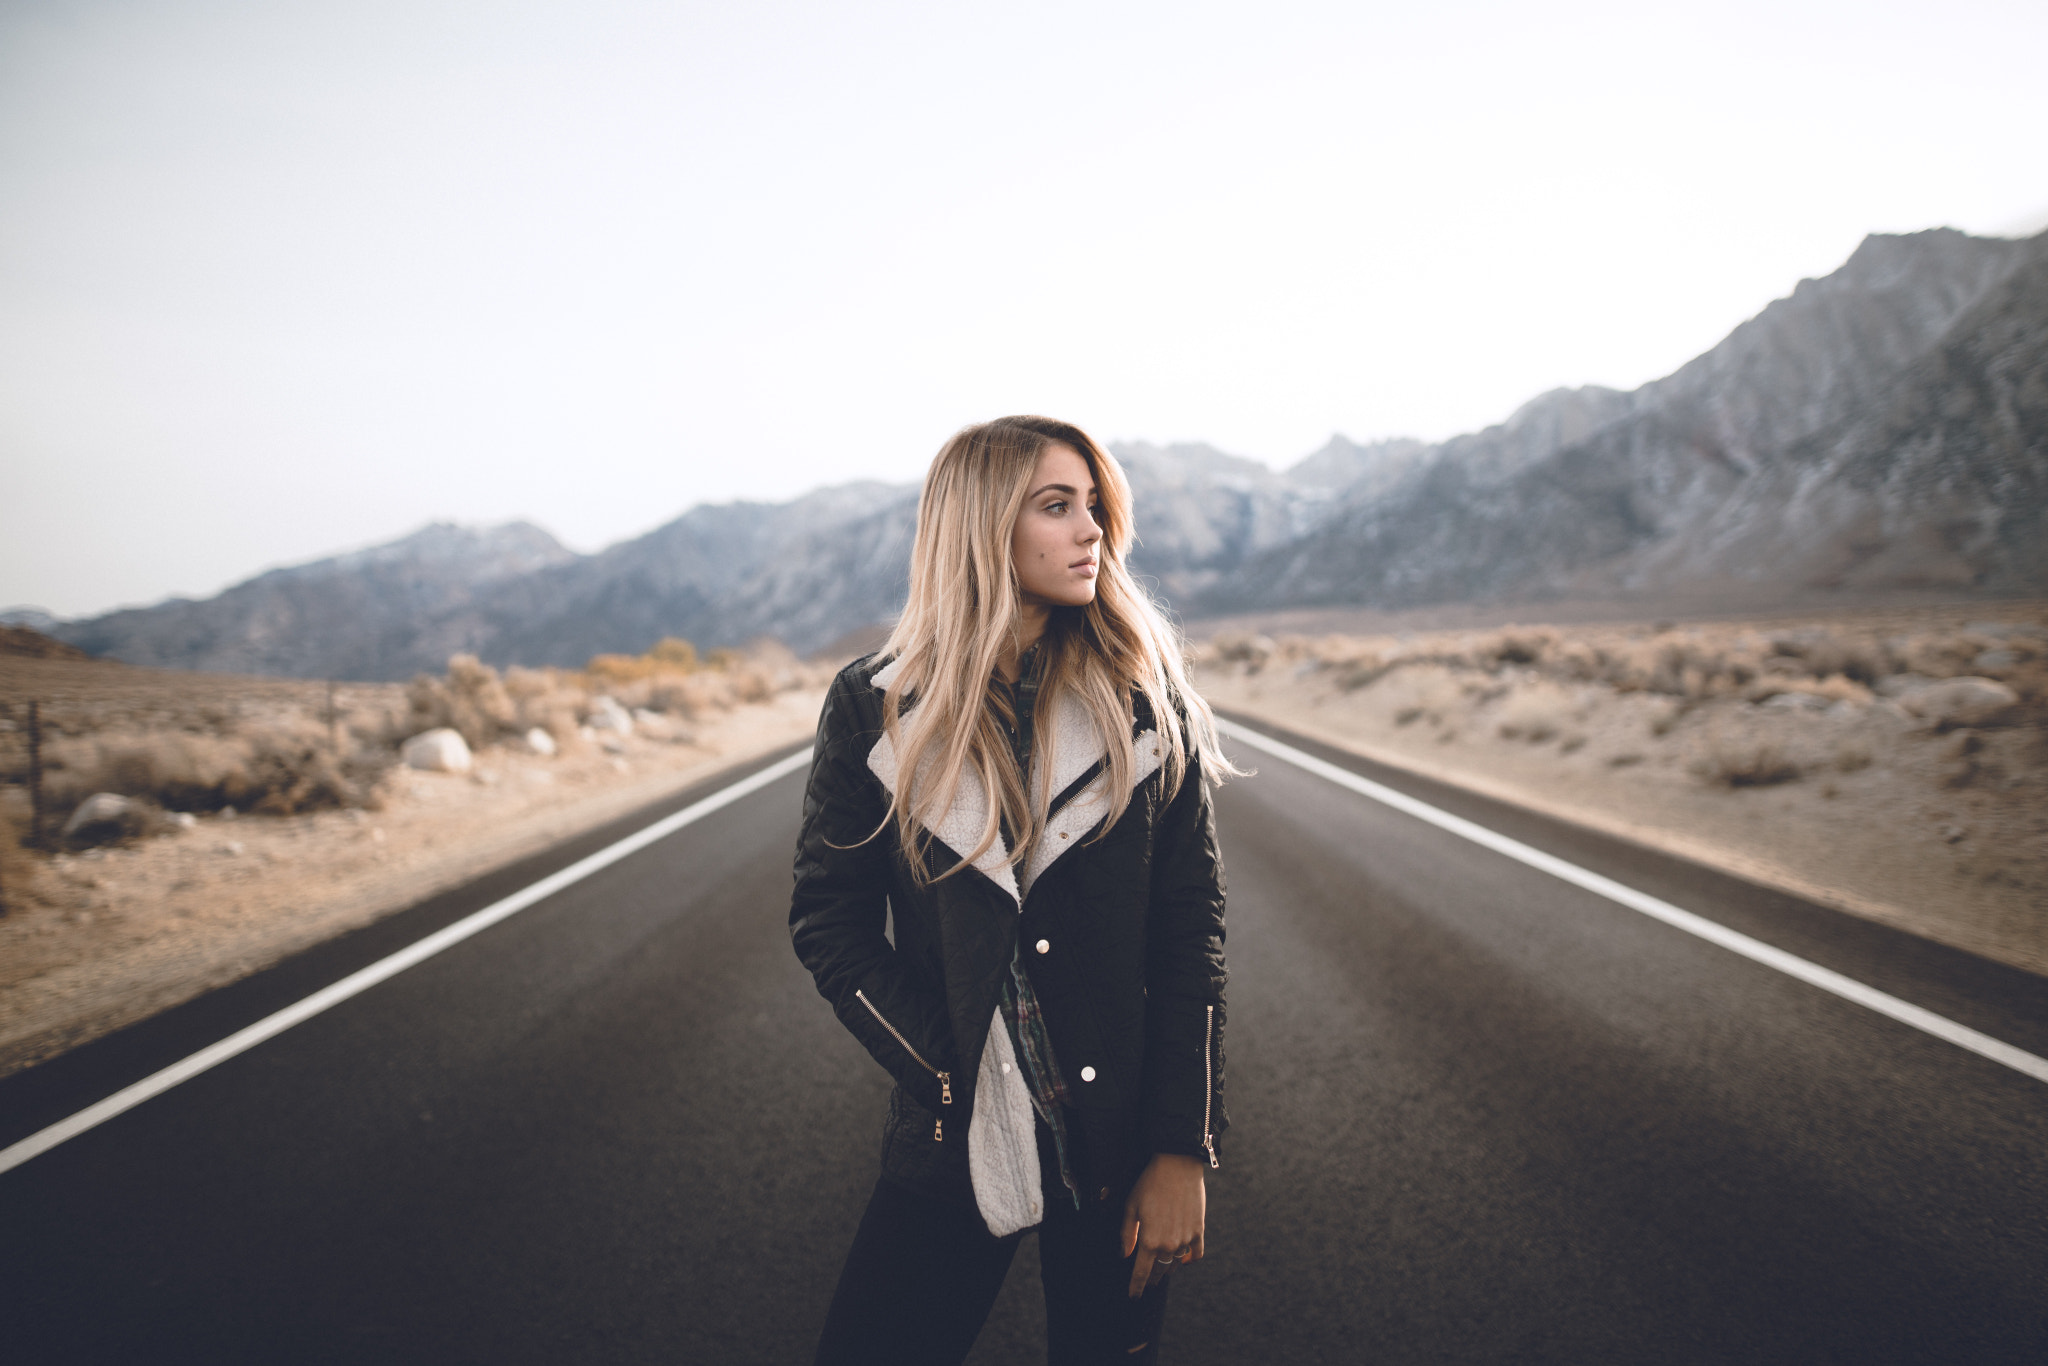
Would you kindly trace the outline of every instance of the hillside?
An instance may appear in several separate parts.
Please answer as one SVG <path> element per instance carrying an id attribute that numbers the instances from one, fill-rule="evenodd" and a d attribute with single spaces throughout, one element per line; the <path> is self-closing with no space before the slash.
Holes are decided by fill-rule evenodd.
<path id="1" fill-rule="evenodd" d="M 1854 587 L 2012 591 L 2041 585 L 2039 560 L 2025 549 L 2005 498 L 2038 487 L 2048 451 L 2042 399 L 2048 307 L 2038 283 L 2048 236 L 2017 243 L 1940 230 L 1899 237 L 1871 236 L 1834 275 L 1801 285 L 1675 374 L 1627 394 L 1599 388 L 1552 392 L 1533 400 L 1500 426 L 1450 441 L 1421 457 L 1389 489 L 1350 491 L 1310 534 L 1259 556 L 1200 603 L 1210 613 L 1338 603 L 1408 606 L 1424 603 L 1693 593 L 1746 584 L 1769 591 Z"/>
<path id="2" fill-rule="evenodd" d="M 1434 445 L 1399 438 L 1364 446 L 1339 436 L 1283 472 L 1199 443 L 1115 445 L 1134 489 L 1140 538 L 1131 565 L 1176 612 L 1189 619 L 1307 607 L 1610 601 L 1752 609 L 1920 591 L 1993 596 L 2048 590 L 2048 234 L 2018 242 L 1943 230 L 1867 238 L 1838 271 L 1801 284 L 1675 373 L 1628 392 L 1592 386 L 1540 394 L 1496 426 Z M 787 503 L 703 506 L 595 555 L 574 554 L 528 523 L 480 529 L 435 525 L 388 545 L 260 575 L 202 603 L 180 600 L 71 623 L 28 623 L 93 653 L 143 665 L 307 677 L 402 678 L 468 651 L 493 664 L 575 665 L 602 651 L 635 653 L 672 634 L 711 648 L 772 634 L 803 654 L 896 613 L 906 587 L 916 487 L 867 482 L 822 489 Z"/>

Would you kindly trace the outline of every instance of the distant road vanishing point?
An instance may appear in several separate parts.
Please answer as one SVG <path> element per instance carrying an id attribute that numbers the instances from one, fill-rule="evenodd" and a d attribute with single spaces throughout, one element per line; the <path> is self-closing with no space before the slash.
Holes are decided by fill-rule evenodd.
<path id="1" fill-rule="evenodd" d="M 1217 810 L 1230 881 L 1230 1133 L 1211 1186 L 1209 1261 L 1183 1271 L 1165 1349 L 1178 1362 L 2043 1362 L 2048 1350 L 2048 1085 L 2013 1060 L 2048 1058 L 2048 981 L 1284 736 L 1303 752 L 1448 816 L 1434 824 L 1288 760 L 1242 729 L 1232 756 L 1258 774 L 1223 788 Z M 176 1084 L 0 1172 L 0 1359 L 17 1362 L 792 1362 L 807 1356 L 873 1175 L 887 1080 L 834 1021 L 789 949 L 785 920 L 801 762 L 623 851 L 619 841 L 728 788 L 731 776 L 0 1083 L 0 1149 L 17 1143 L 489 907 L 518 907 Z M 1688 914 L 2010 1050 L 2001 1062 L 1457 834 L 1460 820 Z M 1014 1271 L 974 1362 L 1043 1361 L 1032 1256 Z"/>

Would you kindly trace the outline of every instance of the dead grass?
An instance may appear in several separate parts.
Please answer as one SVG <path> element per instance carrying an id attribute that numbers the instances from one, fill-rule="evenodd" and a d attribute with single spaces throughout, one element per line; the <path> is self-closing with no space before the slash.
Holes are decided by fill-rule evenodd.
<path id="1" fill-rule="evenodd" d="M 30 803 L 21 784 L 0 790 L 0 1076 L 260 968 L 267 963 L 639 808 L 735 762 L 810 734 L 832 667 L 803 665 L 775 652 L 679 659 L 671 655 L 623 680 L 617 670 L 496 670 L 459 660 L 433 684 L 348 684 L 336 689 L 331 726 L 324 683 L 177 674 L 88 661 L 0 657 L 0 769 L 21 771 L 24 702 L 37 698 L 64 794 L 116 784 L 186 803 L 126 837 L 85 848 L 21 850 L 5 832 L 26 827 Z M 459 716 L 490 727 L 469 773 L 416 772 L 398 764 L 394 747 L 418 725 Z M 293 796 L 293 785 L 319 781 L 338 743 L 375 758 L 379 777 L 367 793 Z M 631 732 L 586 730 L 584 718 L 606 696 L 635 708 Z M 541 716 L 557 716 L 561 747 L 551 756 L 524 745 L 511 728 Z M 261 778 L 267 744 L 293 778 L 267 787 L 291 800 L 267 803 L 234 783 Z M 70 813 L 53 800 L 51 825 Z"/>
<path id="2" fill-rule="evenodd" d="M 325 809 L 379 810 L 405 739 L 438 726 L 456 729 L 475 751 L 515 742 L 539 727 L 565 751 L 591 742 L 583 721 L 609 696 L 659 730 L 673 721 L 698 721 L 819 681 L 819 671 L 774 645 L 700 658 L 689 642 L 669 638 L 641 656 L 603 655 L 581 670 L 511 668 L 503 673 L 469 655 L 454 655 L 444 675 L 420 675 L 407 685 L 298 683 L 281 680 L 219 680 L 215 682 L 91 661 L 10 659 L 11 678 L 0 678 L 0 784 L 21 788 L 27 781 L 26 701 L 41 693 L 43 788 L 51 841 L 69 814 L 94 793 L 114 793 L 136 802 L 129 817 L 72 843 L 81 845 L 163 832 L 166 813 L 200 815 L 229 811 L 280 816 Z M 21 676 L 65 668 L 73 672 L 55 688 Z M 187 679 L 182 687 L 152 686 L 152 680 Z M 686 739 L 686 733 L 670 725 L 669 739 Z"/>
<path id="3" fill-rule="evenodd" d="M 1440 777 L 1647 841 L 2038 971 L 2048 971 L 2048 603 L 1854 610 L 1796 620 L 1529 626 L 1371 636 L 1265 634 L 1252 630 L 1220 634 L 1195 651 L 1201 685 L 1212 700 Z M 1985 678 L 2012 691 L 2016 704 L 1944 713 L 1940 696 L 1999 694 L 1998 688 L 1929 689 L 1945 678 Z"/>
<path id="4" fill-rule="evenodd" d="M 1723 736 L 1709 740 L 1705 753 L 1691 762 L 1690 770 L 1705 781 L 1733 788 L 1769 786 L 1794 781 L 1802 776 L 1802 767 L 1773 740 L 1742 736 Z"/>
<path id="5" fill-rule="evenodd" d="M 34 862 L 22 844 L 23 833 L 10 813 L 0 810 L 0 916 L 28 904 L 32 890 L 31 884 L 35 871 Z"/>

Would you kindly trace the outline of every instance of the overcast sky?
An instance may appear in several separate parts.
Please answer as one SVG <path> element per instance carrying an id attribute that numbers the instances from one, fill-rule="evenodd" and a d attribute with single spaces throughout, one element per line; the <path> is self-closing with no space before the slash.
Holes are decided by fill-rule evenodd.
<path id="1" fill-rule="evenodd" d="M 1472 431 L 1554 385 L 1632 386 L 1672 370 L 1796 283 L 1837 267 L 1865 233 L 1941 226 L 2014 234 L 2048 223 L 2047 4 L 2026 3 L 1400 4 L 870 4 L 196 0 L 7 2 L 0 24 L 0 596 L 70 615 L 218 589 L 261 568 L 387 539 L 432 520 L 534 520 L 585 551 L 651 528 L 695 502 L 785 498 L 827 481 L 912 478 L 961 423 L 1017 410 L 1064 415 L 1106 439 L 1201 440 L 1283 466 L 1340 431 L 1358 439 Z"/>

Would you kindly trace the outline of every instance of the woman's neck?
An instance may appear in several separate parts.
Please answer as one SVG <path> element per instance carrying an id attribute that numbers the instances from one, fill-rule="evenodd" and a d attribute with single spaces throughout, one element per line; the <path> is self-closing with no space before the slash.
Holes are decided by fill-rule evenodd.
<path id="1" fill-rule="evenodd" d="M 1021 604 L 1017 632 L 998 659 L 998 670 L 1005 682 L 1014 683 L 1020 677 L 1023 655 L 1041 640 L 1050 616 L 1050 607 L 1044 604 L 1026 602 Z"/>

